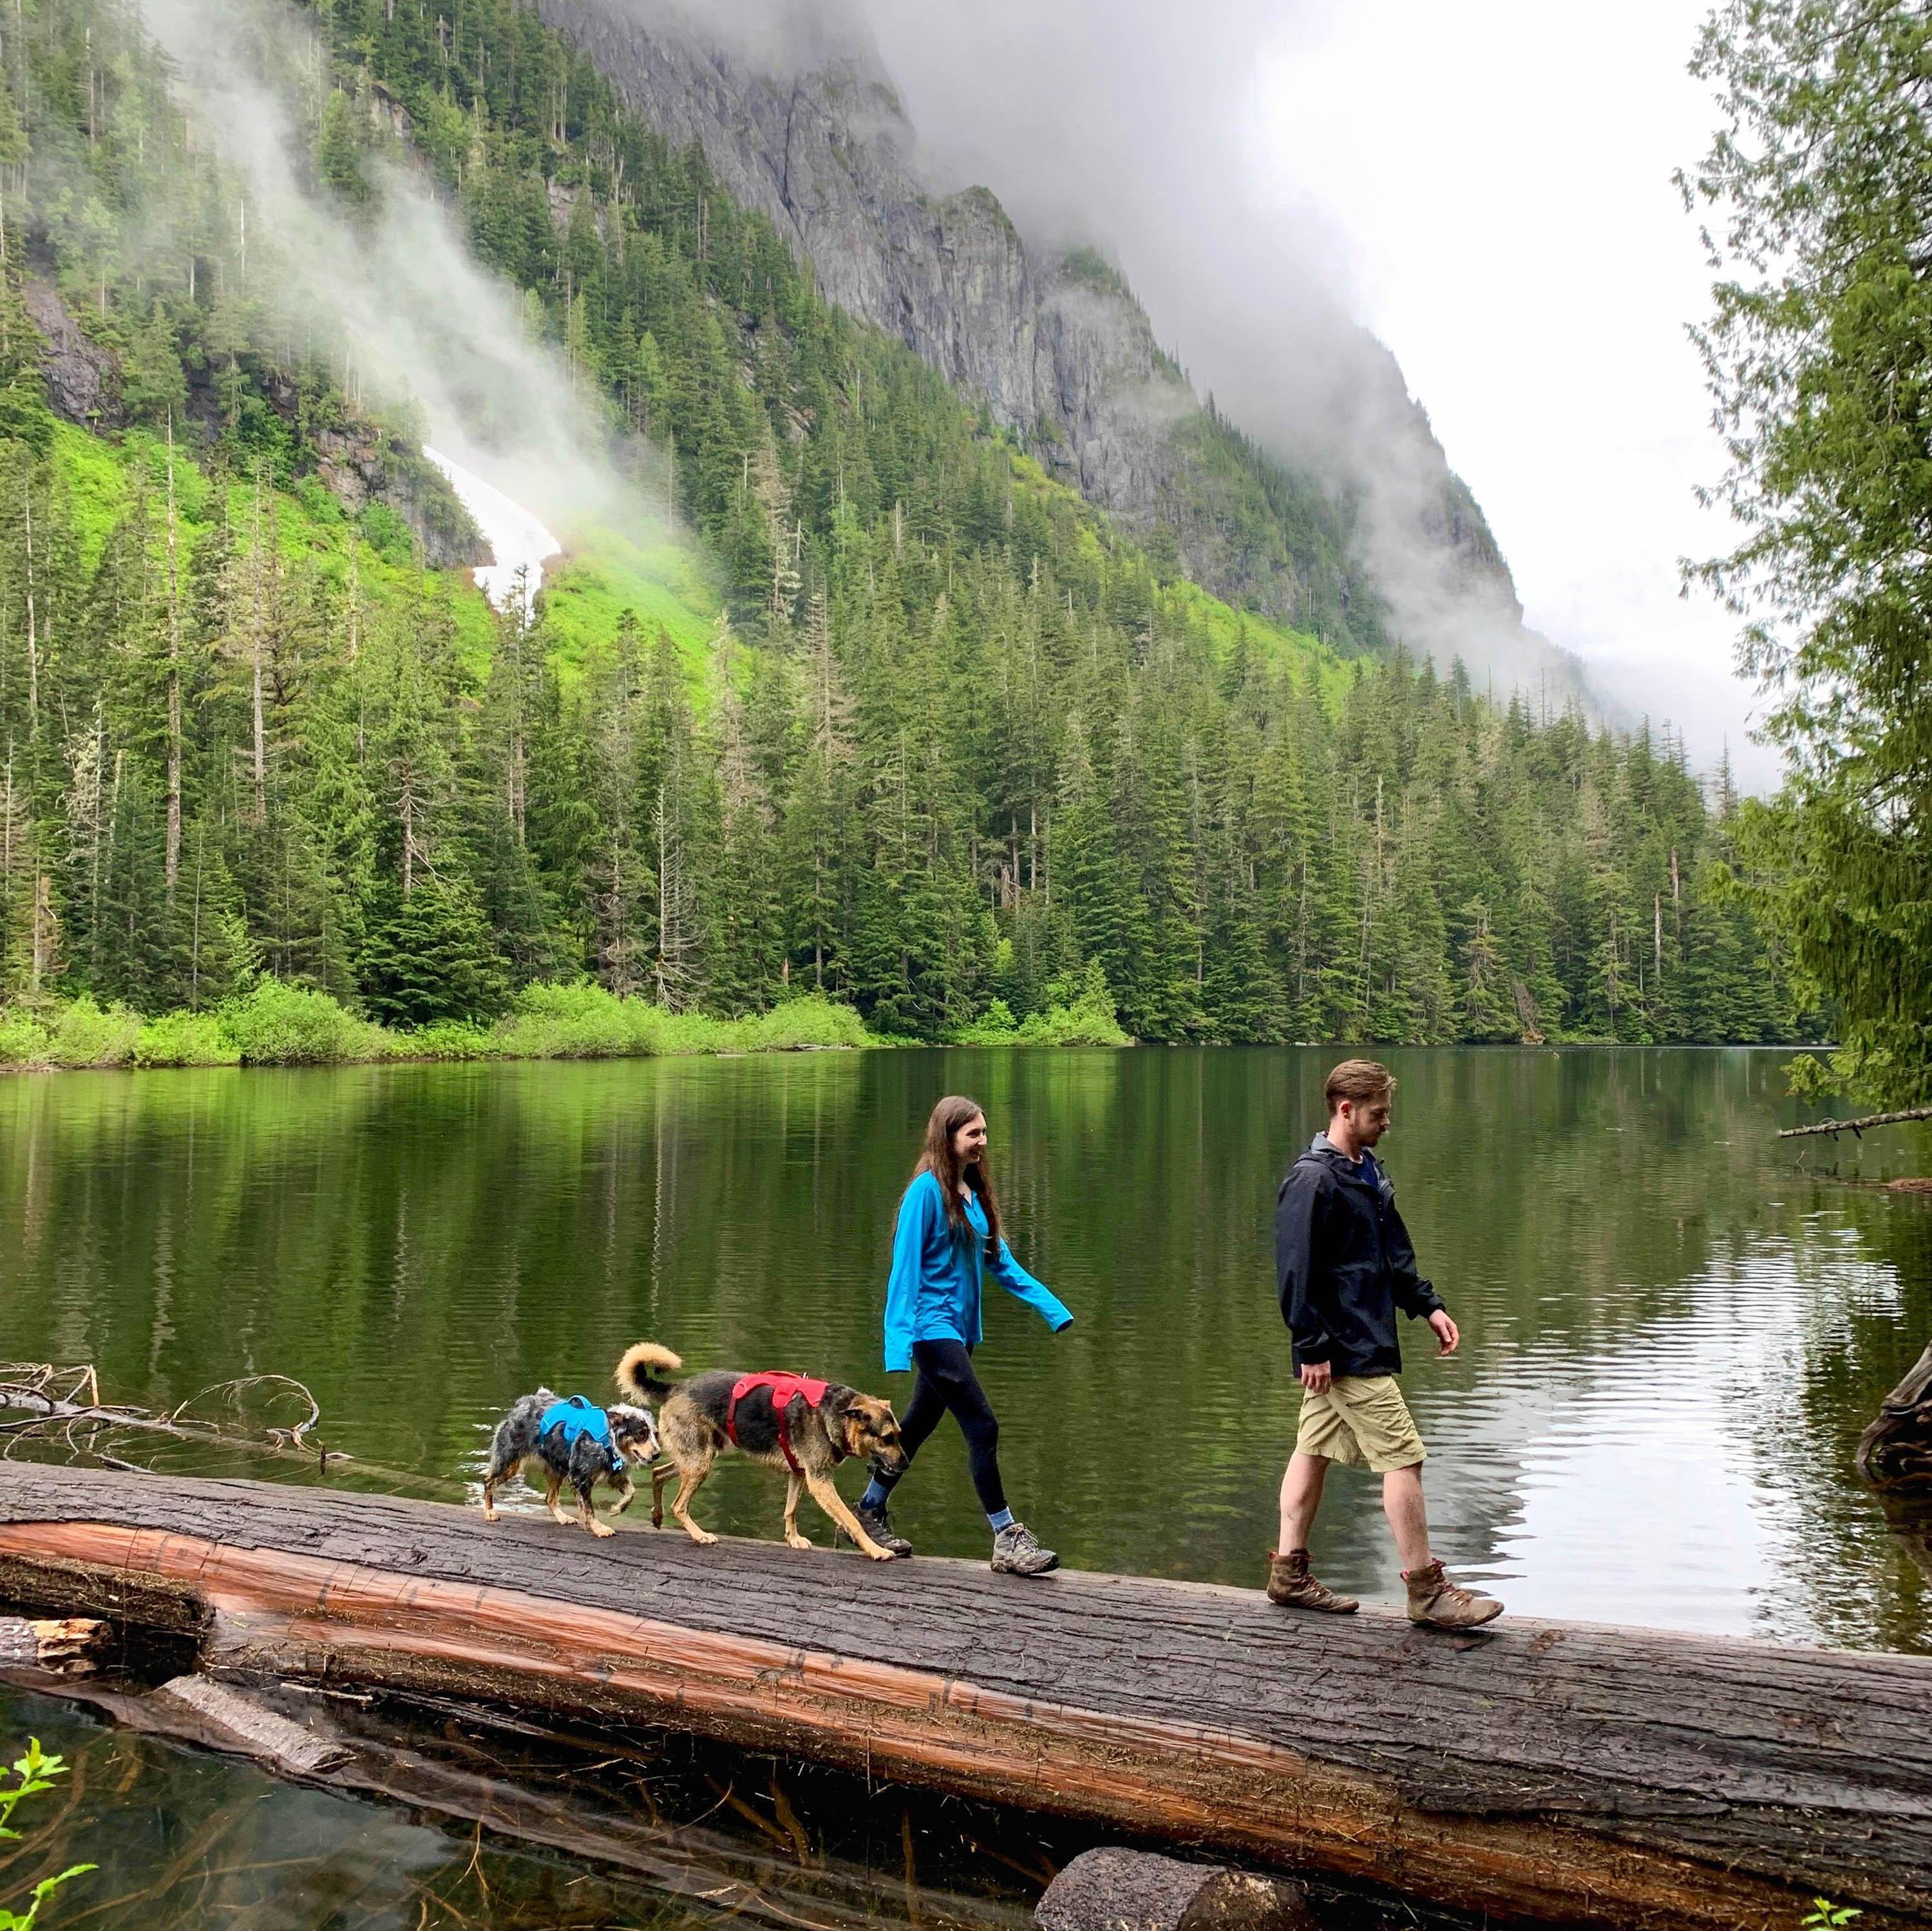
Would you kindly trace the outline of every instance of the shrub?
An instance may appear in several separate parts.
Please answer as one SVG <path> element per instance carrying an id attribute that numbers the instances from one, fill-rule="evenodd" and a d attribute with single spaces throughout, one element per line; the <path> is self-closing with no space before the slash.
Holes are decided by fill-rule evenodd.
<path id="1" fill-rule="evenodd" d="M 389 1042 L 382 1030 L 350 1012 L 328 994 L 264 977 L 248 993 L 226 1003 L 219 1010 L 220 1028 L 245 1063 L 286 1065 L 369 1059 L 382 1057 Z"/>
<path id="2" fill-rule="evenodd" d="M 731 1051 L 752 1051 L 796 1049 L 807 1046 L 856 1046 L 868 1043 L 868 1036 L 856 1010 L 815 994 L 784 1003 L 766 1013 L 728 1021 L 697 1012 L 674 1013 L 645 999 L 616 996 L 592 982 L 570 984 L 534 984 L 517 994 L 512 1013 L 495 1029 L 494 1046 L 503 1056 L 537 1058 L 674 1056 Z"/>
<path id="3" fill-rule="evenodd" d="M 390 1034 L 387 1044 L 388 1056 L 400 1059 L 446 1060 L 472 1060 L 500 1057 L 502 1050 L 498 1034 L 490 1028 L 459 1021 L 440 1021 L 409 1032 Z"/>
<path id="4" fill-rule="evenodd" d="M 946 1036 L 946 1043 L 962 1045 L 993 1045 L 1015 1043 L 1018 1036 L 1018 1023 L 1006 1000 L 995 997 L 978 1017 L 966 1025 L 953 1029 Z"/>
<path id="5" fill-rule="evenodd" d="M 1055 1046 L 1125 1046 L 1132 1042 L 1118 1023 L 1115 1006 L 1102 968 L 1096 960 L 1078 977 L 1056 980 L 1048 988 L 1049 1005 L 1045 1011 L 1031 1014 L 1016 1024 L 1005 1002 L 994 999 L 980 1018 L 953 1036 L 957 1043 L 972 1045 L 1022 1044 Z"/>
<path id="6" fill-rule="evenodd" d="M 0 1012 L 0 1065 L 21 1065 L 40 1063 L 46 1058 L 50 1039 L 49 1030 L 30 1013 L 17 1010 Z"/>
<path id="7" fill-rule="evenodd" d="M 868 1043 L 868 1036 L 859 1014 L 853 1008 L 816 993 L 785 1001 L 767 1012 L 733 1023 L 733 1044 L 748 1051 L 796 1050 L 803 1047 L 860 1047 Z"/>
<path id="8" fill-rule="evenodd" d="M 359 519 L 364 539 L 388 562 L 398 568 L 407 568 L 413 563 L 415 550 L 413 532 L 401 516 L 386 503 L 372 501 L 362 511 Z"/>
<path id="9" fill-rule="evenodd" d="M 499 1049 L 506 1056 L 536 1058 L 649 1056 L 658 1051 L 663 1021 L 671 1017 L 644 1000 L 620 998 L 592 982 L 566 984 L 538 983 L 525 987 L 514 997 L 512 1012 L 496 1029 Z"/>
<path id="10" fill-rule="evenodd" d="M 116 1066 L 130 1061 L 143 1023 L 140 1015 L 118 1003 L 104 1009 L 85 994 L 65 1008 L 56 1021 L 46 1057 L 55 1065 L 70 1068 Z"/>
<path id="11" fill-rule="evenodd" d="M 29 1738 L 26 1750 L 11 1765 L 14 1781 L 10 1788 L 0 1787 L 0 1840 L 20 1841 L 23 1834 L 11 1827 L 10 1821 L 21 1803 L 54 1788 L 56 1780 L 68 1772 L 63 1758 L 43 1752 L 38 1738 Z M 60 1873 L 41 1879 L 29 1895 L 22 1913 L 0 1907 L 0 1931 L 34 1931 L 42 1906 L 51 1896 L 73 1879 L 98 1869 L 94 1864 L 74 1864 Z"/>
<path id="12" fill-rule="evenodd" d="M 751 1049 L 744 1044 L 740 1030 L 749 1021 L 724 1021 L 694 1011 L 676 1014 L 651 1002 L 636 1001 L 650 1016 L 644 1030 L 652 1055 L 688 1056 Z"/>
<path id="13" fill-rule="evenodd" d="M 177 1010 L 148 1021 L 136 1039 L 132 1055 L 135 1064 L 142 1067 L 184 1067 L 236 1065 L 242 1057 L 240 1048 L 224 1030 L 220 1020 L 213 1013 Z"/>

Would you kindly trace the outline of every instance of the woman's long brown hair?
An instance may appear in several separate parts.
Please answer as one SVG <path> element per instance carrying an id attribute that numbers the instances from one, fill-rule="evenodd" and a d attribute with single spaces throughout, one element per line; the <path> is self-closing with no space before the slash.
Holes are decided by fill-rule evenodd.
<path id="1" fill-rule="evenodd" d="M 975 1164 L 963 1168 L 953 1147 L 957 1132 L 984 1111 L 976 1102 L 962 1096 L 948 1096 L 938 1102 L 929 1117 L 922 1150 L 912 1177 L 932 1171 L 940 1184 L 949 1223 L 956 1239 L 969 1243 L 973 1235 L 959 1193 L 962 1184 L 970 1187 L 978 1200 L 988 1224 L 985 1257 L 989 1263 L 997 1259 L 1000 1236 L 1000 1219 L 988 1164 L 983 1153 Z"/>

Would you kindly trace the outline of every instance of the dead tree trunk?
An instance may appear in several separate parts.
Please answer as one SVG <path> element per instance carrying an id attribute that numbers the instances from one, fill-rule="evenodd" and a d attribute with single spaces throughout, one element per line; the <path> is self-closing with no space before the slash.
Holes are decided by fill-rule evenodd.
<path id="1" fill-rule="evenodd" d="M 1882 1403 L 1878 1415 L 1864 1432 L 1858 1446 L 1856 1459 L 1861 1473 L 1875 1486 L 1889 1489 L 1923 1489 L 1932 1496 L 1932 1344 L 1929 1344 L 1913 1367 Z"/>
<path id="2" fill-rule="evenodd" d="M 224 1674 L 461 1695 L 585 1718 L 646 1722 L 1274 1865 L 1312 1867 L 1466 1910 L 1617 1931 L 1788 1931 L 1816 1893 L 1862 1909 L 1862 1931 L 1932 1916 L 1932 1661 L 1518 1619 L 1461 1639 L 1418 1630 L 1392 1611 L 1322 1619 L 1276 1610 L 1258 1592 L 1077 1573 L 1030 1585 L 962 1561 L 867 1564 L 856 1557 L 742 1542 L 703 1549 L 674 1534 L 627 1534 L 601 1542 L 532 1516 L 485 1526 L 476 1511 L 314 1489 L 0 1464 L 0 1596 L 47 1612 L 107 1616 L 195 1635 L 205 1666 Z"/>

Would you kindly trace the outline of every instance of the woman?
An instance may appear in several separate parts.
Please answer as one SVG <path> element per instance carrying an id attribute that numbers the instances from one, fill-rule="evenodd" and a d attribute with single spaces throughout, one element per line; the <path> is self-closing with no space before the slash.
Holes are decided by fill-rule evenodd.
<path id="1" fill-rule="evenodd" d="M 950 1409 L 966 1437 L 973 1481 L 995 1538 L 991 1567 L 997 1573 L 1041 1576 L 1058 1567 L 1058 1555 L 1042 1547 L 1006 1505 L 997 1462 L 998 1422 L 970 1364 L 970 1350 L 982 1339 L 981 1291 L 984 1273 L 1039 1312 L 1055 1333 L 1071 1324 L 1071 1312 L 1016 1261 L 1003 1238 L 986 1157 L 988 1133 L 983 1111 L 972 1099 L 950 1096 L 938 1102 L 928 1121 L 923 1150 L 899 1207 L 885 1315 L 885 1365 L 889 1372 L 916 1367 L 918 1379 L 900 1428 L 908 1464 Z M 869 1534 L 902 1557 L 912 1554 L 911 1544 L 891 1533 L 886 1501 L 904 1470 L 888 1477 L 875 1473 L 857 1510 Z"/>

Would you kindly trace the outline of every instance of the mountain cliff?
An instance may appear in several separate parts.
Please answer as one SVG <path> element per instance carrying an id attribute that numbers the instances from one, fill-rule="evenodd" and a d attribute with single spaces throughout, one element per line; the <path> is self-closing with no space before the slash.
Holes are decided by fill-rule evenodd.
<path id="1" fill-rule="evenodd" d="M 982 399 L 994 421 L 1025 439 L 1046 466 L 1217 594 L 1351 648 L 1376 648 L 1398 638 L 1444 662 L 1459 654 L 1518 681 L 1579 688 L 1574 662 L 1526 628 L 1508 568 L 1477 503 L 1450 466 L 1388 350 L 1362 332 L 1350 346 L 1346 433 L 1318 451 L 1265 448 L 1198 398 L 1122 277 L 1093 249 L 1047 249 L 1028 243 L 988 188 L 938 193 L 922 169 L 916 133 L 857 17 L 806 0 L 781 11 L 755 39 L 713 14 L 701 22 L 666 0 L 537 0 L 540 16 L 576 42 L 634 109 L 678 144 L 695 143 L 735 199 L 767 214 L 836 304 L 896 335 L 941 373 Z"/>

